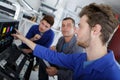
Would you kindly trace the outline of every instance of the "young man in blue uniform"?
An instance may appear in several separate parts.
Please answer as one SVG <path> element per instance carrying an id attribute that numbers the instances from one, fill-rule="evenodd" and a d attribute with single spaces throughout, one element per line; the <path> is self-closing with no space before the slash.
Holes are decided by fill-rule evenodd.
<path id="1" fill-rule="evenodd" d="M 117 62 L 114 57 L 113 51 L 111 50 L 107 50 L 107 46 L 109 41 L 118 27 L 118 22 L 113 13 L 111 7 L 107 6 L 109 5 L 99 4 L 100 5 L 93 3 L 86 6 L 84 7 L 80 13 L 80 15 L 79 15 L 81 19 L 80 18 L 79 28 L 76 29 L 76 33 L 78 37 L 77 42 L 78 40 L 78 45 L 82 46 L 85 48 L 86 52 L 83 54 L 72 54 L 68 55 L 64 54 L 57 54 L 58 52 L 53 51 L 36 44 L 27 39 L 18 32 L 17 34 L 13 34 L 13 36 L 18 38 L 22 40 L 25 43 L 33 50 L 33 54 L 50 62 L 57 65 L 65 67 L 74 71 L 73 80 L 120 80 L 120 66 Z"/>
<path id="2" fill-rule="evenodd" d="M 60 37 L 56 46 L 52 46 L 51 49 L 56 51 L 58 52 L 62 52 L 66 54 L 81 53 L 84 51 L 83 48 L 77 45 L 77 37 L 75 35 L 75 22 L 72 18 L 68 17 L 67 17 L 63 19 L 62 22 L 61 31 L 63 35 L 64 36 Z M 72 71 L 62 67 L 58 66 L 57 67 L 49 66 L 51 67 L 47 67 L 46 70 L 49 76 L 53 76 L 57 75 L 58 76 L 58 80 L 72 80 L 72 73 L 73 73 Z"/>
<path id="3" fill-rule="evenodd" d="M 52 29 L 51 31 L 51 28 L 54 23 L 54 18 L 53 17 L 49 15 L 45 15 L 42 20 L 41 20 L 39 25 L 33 25 L 28 32 L 26 36 L 26 38 L 27 38 L 32 41 L 36 43 L 37 44 L 41 45 L 47 48 L 49 48 L 50 47 L 52 43 L 54 38 L 54 33 Z M 46 68 L 46 66 L 42 60 L 43 59 L 40 59 L 36 57 L 36 63 L 34 67 L 33 68 L 34 71 L 37 67 L 39 70 L 39 75 L 38 76 L 39 80 L 42 80 L 48 78 L 48 76 L 47 75 L 43 77 L 42 75 L 46 74 L 45 70 Z M 20 48 L 22 48 L 22 51 L 25 53 L 32 53 L 32 50 L 24 43 L 23 42 L 21 46 L 20 44 Z"/>

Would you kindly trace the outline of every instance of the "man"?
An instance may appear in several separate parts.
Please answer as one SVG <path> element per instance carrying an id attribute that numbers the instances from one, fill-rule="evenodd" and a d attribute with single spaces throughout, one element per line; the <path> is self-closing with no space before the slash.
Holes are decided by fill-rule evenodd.
<path id="1" fill-rule="evenodd" d="M 33 25 L 28 32 L 26 36 L 26 38 L 27 38 L 32 41 L 36 43 L 37 44 L 41 45 L 47 48 L 49 48 L 50 47 L 52 43 L 54 38 L 54 33 L 52 29 L 51 31 L 51 27 L 54 23 L 54 18 L 53 17 L 49 15 L 45 15 L 42 20 L 41 20 L 39 25 Z M 45 72 L 46 67 L 43 61 L 41 61 L 43 60 L 36 57 L 36 63 L 34 67 L 33 66 L 33 70 L 35 70 L 39 68 L 39 75 L 38 74 L 39 80 L 43 80 L 41 78 L 43 77 L 41 75 L 47 72 Z M 20 44 L 20 48 L 22 48 L 22 51 L 25 53 L 32 53 L 32 50 L 24 43 L 23 42 L 21 46 Z M 45 78 L 47 78 L 46 76 Z M 39 64 L 39 67 L 38 66 Z"/>
<path id="2" fill-rule="evenodd" d="M 87 51 L 83 54 L 72 54 L 68 55 L 64 54 L 57 54 L 57 52 L 53 51 L 50 50 L 34 43 L 25 38 L 21 35 L 18 33 L 12 35 L 20 39 L 24 42 L 33 50 L 33 54 L 48 61 L 57 65 L 65 67 L 74 71 L 74 72 L 73 76 L 74 80 L 120 80 L 120 75 L 119 77 L 120 71 L 120 65 L 115 60 L 114 56 L 113 51 L 109 50 L 107 50 L 107 46 L 109 41 L 117 28 L 118 24 L 118 22 L 114 16 L 114 14 L 109 6 L 101 4 L 98 5 L 94 3 L 93 3 L 89 5 L 85 7 L 84 7 L 80 13 L 80 20 L 79 27 L 76 31 L 76 33 L 78 36 L 78 45 L 83 46 L 86 50 Z"/>
<path id="3" fill-rule="evenodd" d="M 75 34 L 75 22 L 72 18 L 68 17 L 66 18 L 64 18 L 62 22 L 62 26 L 61 29 L 63 36 L 59 39 L 57 44 L 55 49 L 55 46 L 51 47 L 52 50 L 56 50 L 58 52 L 62 52 L 66 54 L 78 53 L 82 53 L 83 52 L 83 48 L 79 46 L 76 44 L 77 40 Z M 72 71 L 62 67 L 56 67 L 50 66 L 52 67 L 48 67 L 46 70 L 49 76 L 59 75 L 58 76 L 58 80 L 72 80 Z"/>

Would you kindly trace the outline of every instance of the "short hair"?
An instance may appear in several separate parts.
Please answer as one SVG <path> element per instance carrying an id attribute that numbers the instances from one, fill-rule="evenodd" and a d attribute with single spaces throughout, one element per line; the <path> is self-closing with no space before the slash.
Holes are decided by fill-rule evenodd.
<path id="1" fill-rule="evenodd" d="M 115 31 L 118 25 L 118 21 L 115 17 L 115 14 L 113 12 L 111 7 L 107 5 L 99 4 L 99 5 L 95 3 L 92 3 L 90 4 L 82 9 L 82 10 L 79 15 L 79 17 L 83 17 L 81 16 L 85 15 L 89 18 L 88 19 L 87 21 L 90 26 L 91 29 L 93 27 L 97 24 L 101 25 L 102 29 L 101 30 L 100 40 L 101 39 L 103 44 L 104 44 L 108 43 L 111 38 L 111 37 Z"/>
<path id="2" fill-rule="evenodd" d="M 65 18 L 61 21 L 67 20 L 71 20 L 74 26 L 75 26 L 75 20 L 74 19 L 70 17 L 67 17 Z"/>
<path id="3" fill-rule="evenodd" d="M 54 17 L 49 15 L 45 15 L 42 20 L 44 20 L 48 22 L 52 27 L 54 23 Z"/>

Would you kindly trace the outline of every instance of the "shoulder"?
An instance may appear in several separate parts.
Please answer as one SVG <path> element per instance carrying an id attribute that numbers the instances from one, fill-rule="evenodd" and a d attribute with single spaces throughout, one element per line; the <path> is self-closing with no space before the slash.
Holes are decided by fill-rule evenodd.
<path id="1" fill-rule="evenodd" d="M 64 42 L 64 37 L 63 36 L 59 38 L 58 41 L 59 42 Z"/>
<path id="2" fill-rule="evenodd" d="M 75 53 L 83 53 L 84 52 L 84 48 L 78 45 L 77 42 L 76 37 L 72 38 L 75 40 L 72 40 L 72 49 L 73 49 Z"/>
<path id="3" fill-rule="evenodd" d="M 47 31 L 44 33 L 44 37 L 45 36 L 50 39 L 53 39 L 55 35 L 53 31 L 51 29 Z"/>
<path id="4" fill-rule="evenodd" d="M 81 66 L 86 59 L 86 53 L 77 53 L 75 54 L 68 54 L 66 55 L 71 55 L 73 60 L 74 60 L 74 63 L 77 64 L 81 64 Z"/>
<path id="5" fill-rule="evenodd" d="M 46 34 L 52 35 L 50 34 L 54 35 L 54 31 L 52 29 L 48 29 L 50 30 L 46 31 Z"/>
<path id="6" fill-rule="evenodd" d="M 74 48 L 76 52 L 83 53 L 84 52 L 84 48 L 80 46 L 76 43 L 74 47 L 72 48 Z"/>
<path id="7" fill-rule="evenodd" d="M 40 26 L 36 24 L 37 25 L 32 25 L 32 28 L 35 28 Z"/>
<path id="8" fill-rule="evenodd" d="M 32 27 L 30 28 L 35 29 L 39 27 L 39 25 L 38 25 L 32 25 Z"/>
<path id="9" fill-rule="evenodd" d="M 108 80 L 120 80 L 120 68 L 119 64 L 115 64 L 117 63 L 113 64 L 106 68 L 103 73 L 103 76 L 109 78 Z"/>
<path id="10" fill-rule="evenodd" d="M 60 40 L 64 40 L 64 37 L 63 36 L 58 39 Z"/>

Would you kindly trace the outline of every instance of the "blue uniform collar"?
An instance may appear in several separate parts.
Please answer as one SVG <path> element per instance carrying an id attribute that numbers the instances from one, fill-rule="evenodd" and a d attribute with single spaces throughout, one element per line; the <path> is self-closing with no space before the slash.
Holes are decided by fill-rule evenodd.
<path id="1" fill-rule="evenodd" d="M 89 65 L 84 69 L 83 68 L 83 73 L 91 73 L 93 69 L 94 70 L 99 71 L 99 72 L 103 72 L 106 68 L 107 67 L 114 63 L 115 58 L 114 57 L 113 51 L 109 50 L 107 54 L 101 58 L 96 60 L 91 64 Z M 104 66 L 103 67 L 103 65 L 104 65 Z"/>

